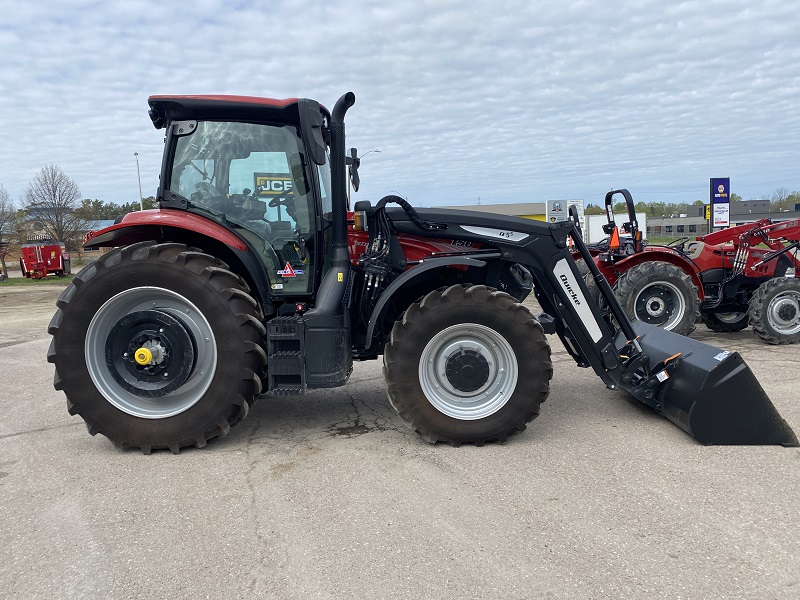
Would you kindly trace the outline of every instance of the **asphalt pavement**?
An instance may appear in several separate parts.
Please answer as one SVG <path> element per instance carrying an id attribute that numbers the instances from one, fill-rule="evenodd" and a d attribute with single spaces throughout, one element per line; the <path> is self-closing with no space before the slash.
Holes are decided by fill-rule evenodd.
<path id="1" fill-rule="evenodd" d="M 577 368 L 555 338 L 551 338 L 555 372 L 550 397 L 529 429 L 502 446 L 430 446 L 406 428 L 389 406 L 378 362 L 358 363 L 347 386 L 294 398 L 263 397 L 239 426 L 204 449 L 186 449 L 179 455 L 118 450 L 102 436 L 90 437 L 80 418 L 68 416 L 64 395 L 52 389 L 53 368 L 45 360 L 49 339 L 43 328 L 28 341 L 0 347 L 0 588 L 7 598 L 800 598 L 800 450 L 777 447 L 705 447 L 622 392 L 608 391 L 590 370 Z M 799 347 L 768 347 L 747 331 L 729 335 L 700 331 L 696 337 L 742 354 L 784 418 L 800 433 Z M 0 334 L 8 313 L 0 306 Z M 52 309 L 41 316 L 45 326 Z"/>

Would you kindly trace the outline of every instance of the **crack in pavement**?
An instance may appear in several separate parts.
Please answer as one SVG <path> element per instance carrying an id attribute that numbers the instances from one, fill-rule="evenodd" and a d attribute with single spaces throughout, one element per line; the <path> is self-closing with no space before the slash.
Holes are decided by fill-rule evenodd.
<path id="1" fill-rule="evenodd" d="M 327 433 L 332 437 L 338 437 L 351 438 L 372 432 L 391 431 L 401 431 L 398 427 L 386 420 L 385 416 L 370 408 L 365 402 L 357 400 L 351 393 L 346 393 L 354 410 L 347 415 L 347 419 L 333 424 L 327 428 Z M 359 402 L 365 411 L 359 408 Z"/>
<path id="2" fill-rule="evenodd" d="M 49 431 L 63 428 L 74 427 L 79 426 L 85 424 L 82 422 L 78 423 L 73 423 L 40 428 L 0 435 L 0 440 L 16 437 L 29 434 Z"/>

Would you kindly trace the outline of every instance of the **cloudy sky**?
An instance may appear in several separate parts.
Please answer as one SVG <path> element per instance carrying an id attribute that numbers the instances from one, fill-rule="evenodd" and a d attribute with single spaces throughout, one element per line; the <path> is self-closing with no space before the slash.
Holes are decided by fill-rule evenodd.
<path id="1" fill-rule="evenodd" d="M 0 182 L 15 200 L 21 198 L 32 177 L 46 164 L 56 164 L 79 185 L 83 197 L 121 203 L 139 200 L 134 152 L 139 154 L 143 195 L 155 195 L 164 132 L 154 130 L 147 115 L 148 95 L 219 93 L 276 97 L 311 97 L 331 108 L 340 94 L 351 89 L 358 99 L 347 117 L 348 144 L 366 154 L 361 167 L 362 189 L 355 198 L 375 200 L 392 191 L 419 205 L 519 202 L 575 197 L 598 203 L 609 188 L 628 187 L 637 201 L 690 201 L 707 198 L 709 177 L 731 177 L 732 191 L 748 199 L 770 195 L 775 189 L 800 190 L 800 10 L 786 0 L 654 1 L 420 0 L 416 1 L 218 0 L 184 1 L 0 0 Z"/>

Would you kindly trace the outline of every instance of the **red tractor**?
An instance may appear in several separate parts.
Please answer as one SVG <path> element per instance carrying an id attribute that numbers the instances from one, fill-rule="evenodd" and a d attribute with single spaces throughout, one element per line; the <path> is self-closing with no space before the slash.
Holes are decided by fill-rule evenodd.
<path id="1" fill-rule="evenodd" d="M 615 190 L 607 194 L 605 200 L 609 221 L 604 227 L 611 237 L 608 245 L 594 250 L 594 259 L 600 271 L 614 287 L 615 293 L 629 317 L 686 335 L 692 332 L 700 319 L 713 331 L 738 331 L 752 324 L 755 334 L 773 345 L 800 342 L 800 280 L 794 278 L 795 269 L 800 269 L 797 253 L 800 237 L 800 220 L 775 223 L 765 219 L 712 233 L 692 241 L 687 238 L 678 239 L 665 246 L 647 245 L 642 241 L 631 196 L 627 190 Z M 622 224 L 623 234 L 620 238 L 611 207 L 614 194 L 621 194 L 626 200 L 629 220 Z M 587 276 L 587 283 L 596 296 L 596 286 L 592 276 Z"/>
<path id="2" fill-rule="evenodd" d="M 356 98 L 347 92 L 330 111 L 313 100 L 215 96 L 156 96 L 149 99 L 152 124 L 166 132 L 157 209 L 128 214 L 118 223 L 88 236 L 85 247 L 116 247 L 82 270 L 60 297 L 49 330 L 53 337 L 47 359 L 55 365 L 54 386 L 66 394 L 68 410 L 83 417 L 91 434 L 102 433 L 117 444 L 142 449 L 201 447 L 241 421 L 261 394 L 292 395 L 346 384 L 355 361 L 382 358 L 390 402 L 401 420 L 428 442 L 471 443 L 502 442 L 535 418 L 548 395 L 553 368 L 546 333 L 558 335 L 578 366 L 591 368 L 608 388 L 625 390 L 703 443 L 797 445 L 797 440 L 739 356 L 650 325 L 630 322 L 593 263 L 588 268 L 601 279 L 600 292 L 615 319 L 605 318 L 589 295 L 567 244 L 570 235 L 584 260 L 591 256 L 570 222 L 550 224 L 519 218 L 457 210 L 416 209 L 397 196 L 359 202 L 348 212 L 344 116 Z M 545 312 L 538 319 L 521 303 L 532 291 Z M 351 152 L 349 162 L 355 182 L 358 156 Z"/>

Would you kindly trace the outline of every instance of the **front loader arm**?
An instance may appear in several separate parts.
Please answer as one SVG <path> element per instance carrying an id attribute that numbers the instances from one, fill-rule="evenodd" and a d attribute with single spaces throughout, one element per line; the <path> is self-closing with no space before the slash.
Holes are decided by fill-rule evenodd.
<path id="1" fill-rule="evenodd" d="M 568 223 L 568 232 L 585 261 L 619 327 L 612 344 L 607 344 L 604 337 L 592 344 L 581 345 L 583 352 L 597 372 L 597 359 L 606 370 L 605 375 L 598 373 L 610 387 L 620 386 L 704 444 L 780 444 L 786 446 L 798 446 L 798 440 L 791 428 L 781 417 L 748 367 L 738 353 L 726 351 L 642 322 L 631 322 L 626 316 L 609 285 L 589 256 L 588 248 Z M 578 341 L 585 337 L 586 330 L 593 331 L 595 324 L 584 319 L 574 322 L 574 307 L 563 301 L 565 289 L 576 307 L 576 297 L 587 296 L 582 279 L 578 278 L 580 292 L 570 289 L 563 275 L 556 269 L 553 273 L 563 285 L 556 287 L 562 300 L 555 299 L 561 318 L 565 320 Z M 602 319 L 596 323 L 602 334 L 607 323 Z M 560 238 L 556 237 L 556 246 L 561 246 Z M 554 277 L 546 277 L 552 285 Z"/>

